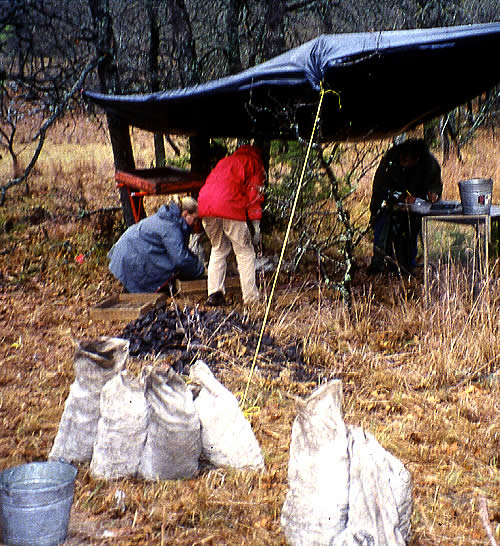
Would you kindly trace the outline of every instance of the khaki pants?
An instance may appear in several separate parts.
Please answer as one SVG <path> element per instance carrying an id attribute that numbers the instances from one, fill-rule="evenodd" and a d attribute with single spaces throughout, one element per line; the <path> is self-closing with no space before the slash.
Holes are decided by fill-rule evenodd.
<path id="1" fill-rule="evenodd" d="M 243 299 L 245 305 L 259 300 L 259 293 L 256 285 L 255 270 L 255 251 L 251 240 L 251 236 L 246 222 L 227 219 L 205 217 L 202 221 L 206 233 L 212 245 L 208 268 L 208 296 L 219 291 L 225 293 L 224 283 L 227 269 L 227 257 L 233 248 L 238 268 Z"/>

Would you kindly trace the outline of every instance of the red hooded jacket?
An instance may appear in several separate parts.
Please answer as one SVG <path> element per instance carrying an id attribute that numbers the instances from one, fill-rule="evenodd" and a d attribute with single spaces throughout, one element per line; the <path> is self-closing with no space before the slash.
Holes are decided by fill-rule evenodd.
<path id="1" fill-rule="evenodd" d="M 265 178 L 265 172 L 259 149 L 252 146 L 246 145 L 239 148 L 231 155 L 220 160 L 207 178 L 198 196 L 198 212 L 200 217 L 216 217 L 242 221 L 251 220 L 260 220 L 262 215 L 261 204 L 264 198 L 262 191 Z"/>

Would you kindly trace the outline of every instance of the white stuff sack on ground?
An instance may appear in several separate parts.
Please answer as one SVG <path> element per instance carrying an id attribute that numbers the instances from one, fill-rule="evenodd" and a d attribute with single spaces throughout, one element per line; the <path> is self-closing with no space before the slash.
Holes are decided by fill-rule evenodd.
<path id="1" fill-rule="evenodd" d="M 75 379 L 70 388 L 58 429 L 49 457 L 54 460 L 63 459 L 69 462 L 85 462 L 91 460 L 100 412 L 100 396 L 102 388 L 111 378 L 124 369 L 129 353 L 129 341 L 124 339 L 109 337 L 101 337 L 95 340 L 78 343 L 75 351 L 74 362 Z"/>
<path id="2" fill-rule="evenodd" d="M 264 460 L 261 449 L 255 437 L 250 424 L 243 414 L 235 396 L 215 378 L 212 372 L 204 362 L 199 360 L 190 368 L 190 378 L 193 383 L 200 386 L 201 390 L 194 401 L 201 423 L 202 457 L 214 466 L 227 466 L 238 469 L 260 469 L 264 467 Z"/>
<path id="3" fill-rule="evenodd" d="M 289 488 L 281 514 L 281 526 L 289 544 L 296 546 L 352 546 L 363 544 L 373 546 L 404 545 L 409 539 L 412 502 L 411 476 L 402 463 L 384 449 L 371 434 L 363 432 L 360 428 L 345 425 L 341 414 L 342 394 L 342 383 L 338 379 L 319 388 L 305 401 L 299 401 L 298 413 L 292 428 L 288 474 Z"/>
<path id="4" fill-rule="evenodd" d="M 349 479 L 349 468 L 347 431 L 341 415 L 341 407 L 342 393 L 335 385 L 328 384 L 319 388 L 305 402 L 298 399 L 298 413 L 292 427 L 288 472 L 288 483 L 289 489 L 282 509 L 281 524 L 285 535 L 291 544 L 309 546 L 324 544 L 329 544 L 330 539 L 340 533 L 347 526 Z"/>
<path id="5" fill-rule="evenodd" d="M 201 440 L 200 421 L 193 402 L 192 394 L 181 377 L 171 369 L 166 370 L 155 370 L 149 367 L 144 370 L 145 384 L 146 388 L 145 393 L 149 411 L 147 434 L 146 441 L 139 466 L 138 475 L 144 479 L 155 480 L 174 479 L 192 477 L 198 472 L 201 449 Z"/>
<path id="6" fill-rule="evenodd" d="M 362 544 L 387 545 L 403 545 L 407 543 L 410 533 L 410 521 L 412 510 L 412 493 L 411 476 L 400 461 L 382 447 L 374 436 L 358 427 L 348 426 L 350 461 L 349 507 L 347 528 L 330 544 L 334 546 L 346 546 Z"/>
<path id="7" fill-rule="evenodd" d="M 148 418 L 146 397 L 144 391 L 144 383 L 124 370 L 106 383 L 101 392 L 100 401 L 100 415 L 90 468 L 91 473 L 94 477 L 110 479 L 122 477 L 136 477 L 139 463 L 146 439 Z"/>

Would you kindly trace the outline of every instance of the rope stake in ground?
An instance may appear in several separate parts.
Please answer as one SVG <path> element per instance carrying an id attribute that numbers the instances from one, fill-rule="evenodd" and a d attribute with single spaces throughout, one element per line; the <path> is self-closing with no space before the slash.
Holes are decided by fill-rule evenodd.
<path id="1" fill-rule="evenodd" d="M 339 109 L 340 107 L 340 96 L 334 90 L 325 90 L 322 83 L 321 86 L 320 97 L 317 110 L 302 169 L 301 174 L 294 198 L 293 204 L 277 267 L 274 277 L 272 286 L 267 305 L 252 363 L 249 376 L 244 393 L 243 397 L 240 404 L 243 410 L 244 410 L 249 387 L 253 376 L 257 358 L 261 345 L 263 335 L 266 325 L 278 278 L 282 264 L 294 217 L 307 165 L 315 134 L 319 121 L 324 95 L 329 92 L 335 93 L 339 98 Z"/>

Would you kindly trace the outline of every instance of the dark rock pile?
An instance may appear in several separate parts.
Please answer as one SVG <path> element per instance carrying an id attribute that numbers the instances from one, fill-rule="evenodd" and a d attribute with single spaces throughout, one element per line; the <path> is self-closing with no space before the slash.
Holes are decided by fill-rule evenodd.
<path id="1" fill-rule="evenodd" d="M 130 357 L 143 358 L 147 355 L 167 359 L 178 373 L 188 373 L 190 364 L 201 358 L 216 373 L 218 368 L 235 364 L 250 367 L 258 341 L 262 323 L 252 321 L 233 310 L 227 313 L 221 310 L 205 310 L 189 307 L 182 309 L 163 303 L 126 326 L 120 337 L 130 340 Z M 271 336 L 263 335 L 256 366 L 262 374 L 275 378 L 284 370 L 288 370 L 295 381 L 309 381 L 314 379 L 302 360 L 302 343 L 298 341 L 280 347 Z"/>

